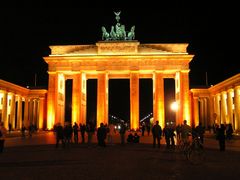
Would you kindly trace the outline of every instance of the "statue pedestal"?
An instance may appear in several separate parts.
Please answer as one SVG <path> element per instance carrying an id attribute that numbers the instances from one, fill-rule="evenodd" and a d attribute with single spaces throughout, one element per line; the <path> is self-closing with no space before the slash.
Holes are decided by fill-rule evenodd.
<path id="1" fill-rule="evenodd" d="M 98 41 L 100 42 L 96 43 L 97 49 L 98 54 L 101 55 L 122 55 L 127 54 L 127 55 L 131 54 L 135 54 L 138 53 L 138 47 L 140 43 L 137 41 Z"/>

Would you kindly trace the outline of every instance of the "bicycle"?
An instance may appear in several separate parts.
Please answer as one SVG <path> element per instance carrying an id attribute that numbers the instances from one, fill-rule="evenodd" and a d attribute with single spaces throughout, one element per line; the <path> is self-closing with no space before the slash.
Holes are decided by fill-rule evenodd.
<path id="1" fill-rule="evenodd" d="M 204 147 L 200 140 L 200 138 L 201 137 L 197 136 L 193 138 L 191 143 L 190 143 L 186 146 L 184 150 L 184 154 L 187 160 L 191 161 L 190 162 L 195 164 L 200 163 L 204 160 Z"/>

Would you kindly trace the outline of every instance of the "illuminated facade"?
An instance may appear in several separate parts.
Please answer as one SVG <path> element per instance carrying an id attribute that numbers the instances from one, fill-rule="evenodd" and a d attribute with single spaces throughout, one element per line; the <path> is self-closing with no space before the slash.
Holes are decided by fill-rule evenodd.
<path id="1" fill-rule="evenodd" d="M 47 90 L 41 89 L 33 89 L 31 90 L 0 79 L 0 121 L 4 123 L 4 125 L 8 130 L 8 124 L 11 123 L 13 130 L 20 130 L 23 125 L 27 128 L 31 124 L 35 126 L 40 129 L 46 129 L 46 108 Z"/>
<path id="2" fill-rule="evenodd" d="M 240 74 L 238 74 L 217 84 L 207 89 L 191 89 L 192 98 L 192 118 L 193 120 L 192 125 L 198 125 L 198 122 L 202 122 L 203 126 L 211 126 L 214 124 L 232 124 L 234 131 L 240 131 Z"/>
<path id="3" fill-rule="evenodd" d="M 130 129 L 139 129 L 139 80 L 143 78 L 153 79 L 153 121 L 159 120 L 161 126 L 165 127 L 164 86 L 164 78 L 171 78 L 175 80 L 175 98 L 176 124 L 180 124 L 185 118 L 191 126 L 196 126 L 200 121 L 206 127 L 214 124 L 232 124 L 233 128 L 236 132 L 240 131 L 240 73 L 224 81 L 209 88 L 189 90 L 189 64 L 194 55 L 189 55 L 186 50 L 188 44 L 141 44 L 137 41 L 105 41 L 96 43 L 96 45 L 81 45 L 51 46 L 51 54 L 43 59 L 48 63 L 49 82 L 48 90 L 38 89 L 28 89 L 0 79 L 0 121 L 4 122 L 4 126 L 8 129 L 8 123 L 12 124 L 13 129 L 18 130 L 24 125 L 27 127 L 31 124 L 35 125 L 40 129 L 52 129 L 54 124 L 58 122 L 64 123 L 65 107 L 65 81 L 72 78 L 72 122 L 82 123 L 86 123 L 87 95 L 87 79 L 97 79 L 97 127 L 101 122 L 108 123 L 108 83 L 109 79 L 129 79 L 130 85 L 129 89 L 130 97 Z"/>
<path id="4" fill-rule="evenodd" d="M 187 53 L 187 48 L 188 44 L 141 44 L 137 41 L 101 41 L 93 45 L 77 45 L 55 46 L 50 46 L 51 54 L 43 59 L 48 63 L 49 82 L 48 87 L 47 129 L 51 129 L 55 123 L 59 122 L 64 123 L 65 83 L 66 79 L 72 79 L 73 84 L 72 97 L 72 122 L 82 123 L 86 123 L 86 100 L 87 94 L 86 87 L 88 79 L 97 79 L 97 127 L 101 122 L 108 123 L 108 79 L 120 79 L 122 78 L 130 80 L 130 129 L 139 129 L 139 79 L 144 78 L 151 78 L 153 81 L 153 116 L 155 121 L 159 120 L 161 126 L 165 126 L 164 103 L 164 78 L 170 78 L 175 79 L 175 96 L 179 109 L 176 113 L 176 123 L 180 123 L 185 119 L 191 121 L 190 109 L 189 72 L 189 64 L 193 57 Z"/>

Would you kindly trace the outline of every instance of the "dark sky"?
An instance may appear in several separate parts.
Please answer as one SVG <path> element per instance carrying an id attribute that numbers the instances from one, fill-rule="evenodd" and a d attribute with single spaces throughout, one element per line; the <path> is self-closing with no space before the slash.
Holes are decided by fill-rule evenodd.
<path id="1" fill-rule="evenodd" d="M 101 39 L 101 26 L 109 27 L 116 23 L 115 16 L 113 12 L 121 10 L 120 21 L 128 29 L 135 24 L 136 39 L 141 43 L 189 43 L 188 52 L 195 55 L 190 65 L 190 87 L 201 86 L 206 85 L 206 72 L 207 72 L 209 85 L 218 83 L 238 73 L 240 68 L 239 58 L 236 51 L 233 50 L 235 45 L 233 43 L 237 38 L 237 30 L 236 13 L 224 5 L 220 7 L 213 5 L 186 4 L 176 3 L 176 4 L 165 6 L 138 8 L 134 7 L 124 8 L 103 8 L 99 7 L 89 8 L 79 8 L 71 6 L 52 7 L 36 6 L 31 8 L 15 7 L 1 9 L 1 24 L 0 57 L 1 61 L 0 68 L 0 79 L 12 82 L 22 86 L 34 86 L 35 73 L 37 76 L 37 86 L 47 86 L 48 75 L 47 74 L 47 66 L 42 57 L 48 56 L 50 52 L 48 46 L 53 45 L 75 44 L 79 45 L 84 44 L 94 44 Z"/>

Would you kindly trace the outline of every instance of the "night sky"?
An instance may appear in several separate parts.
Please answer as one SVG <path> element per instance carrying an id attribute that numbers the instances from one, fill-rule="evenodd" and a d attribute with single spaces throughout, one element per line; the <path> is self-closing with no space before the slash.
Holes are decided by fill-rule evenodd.
<path id="1" fill-rule="evenodd" d="M 131 28 L 132 24 L 136 26 L 135 32 L 137 40 L 141 43 L 189 43 L 188 52 L 195 55 L 190 65 L 190 87 L 206 86 L 206 71 L 209 86 L 218 83 L 238 73 L 240 68 L 239 58 L 234 49 L 234 42 L 237 38 L 236 20 L 235 11 L 230 10 L 223 6 L 219 7 L 212 5 L 202 5 L 194 4 L 187 6 L 184 4 L 179 3 L 169 6 L 160 6 L 153 8 L 148 7 L 144 8 L 128 7 L 130 8 L 74 8 L 69 6 L 63 7 L 54 7 L 22 8 L 14 7 L 1 9 L 1 29 L 0 52 L 1 65 L 0 66 L 0 79 L 8 81 L 23 86 L 35 86 L 35 75 L 37 75 L 37 86 L 47 87 L 48 76 L 47 71 L 47 66 L 42 57 L 50 55 L 49 45 L 88 44 L 94 44 L 101 40 L 101 25 L 109 28 L 116 23 L 114 11 L 121 11 L 120 22 L 126 26 L 126 30 Z M 153 109 L 147 108 L 152 97 L 149 94 L 143 87 L 141 92 L 148 95 L 144 97 L 149 102 L 142 102 L 146 107 L 141 107 L 145 114 Z M 123 90 L 127 88 L 129 82 L 124 80 L 118 83 L 114 82 L 110 83 L 110 87 L 118 89 L 119 83 Z M 141 86 L 145 86 L 150 87 L 152 82 L 147 80 L 141 82 Z M 117 93 L 113 90 L 111 97 L 115 97 Z M 130 105 L 122 105 L 128 109 Z M 120 102 L 123 98 L 118 97 Z M 93 85 L 88 85 L 94 88 L 94 82 Z M 122 97 L 128 98 L 126 95 Z M 127 110 L 123 108 L 123 112 Z"/>

